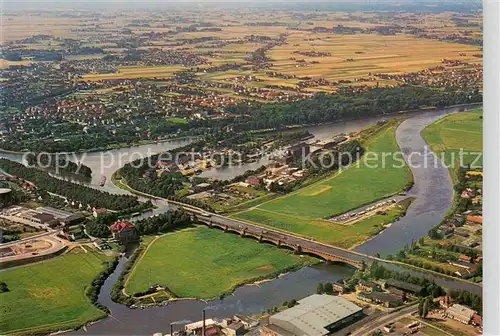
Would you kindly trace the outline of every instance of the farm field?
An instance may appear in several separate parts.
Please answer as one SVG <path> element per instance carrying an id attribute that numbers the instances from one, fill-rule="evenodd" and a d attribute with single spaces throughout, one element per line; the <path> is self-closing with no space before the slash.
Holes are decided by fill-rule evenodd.
<path id="1" fill-rule="evenodd" d="M 377 154 L 376 160 L 366 159 L 366 154 L 357 162 L 332 176 L 292 193 L 261 205 L 257 208 L 273 213 L 293 216 L 305 219 L 312 219 L 329 218 L 334 215 L 345 212 L 371 202 L 397 193 L 403 189 L 411 178 L 411 173 L 404 162 L 399 161 L 397 156 L 392 154 L 400 151 L 395 138 L 396 125 L 392 125 L 381 130 L 369 138 L 364 145 L 366 152 L 372 152 Z M 381 153 L 388 153 L 392 156 L 385 157 L 385 164 Z"/>
<path id="2" fill-rule="evenodd" d="M 384 226 L 393 222 L 402 215 L 410 204 L 412 200 L 403 201 L 383 215 L 375 215 L 359 221 L 351 225 L 345 225 L 329 222 L 331 221 L 317 219 L 313 220 L 309 220 L 283 214 L 278 214 L 256 209 L 235 214 L 234 217 L 272 227 L 279 230 L 291 232 L 305 237 L 310 238 L 332 245 L 348 249 L 351 249 L 365 241 L 382 230 Z"/>
<path id="3" fill-rule="evenodd" d="M 375 36 L 370 34 L 352 35 L 306 34 L 296 34 L 289 38 L 290 43 L 273 48 L 268 54 L 273 60 L 272 70 L 287 74 L 293 74 L 300 76 L 323 77 L 331 81 L 350 79 L 366 76 L 370 73 L 385 73 L 394 74 L 418 71 L 440 64 L 443 57 L 456 59 L 457 56 L 468 61 L 480 63 L 480 59 L 475 59 L 471 56 L 478 51 L 476 46 L 460 46 L 438 41 L 418 39 L 410 35 L 387 36 Z M 328 52 L 331 56 L 315 57 L 310 57 L 292 54 L 296 51 L 305 51 Z M 317 61 L 320 63 L 297 67 L 296 61 L 290 61 L 291 57 L 303 59 L 307 62 Z M 466 56 L 458 56 L 460 52 Z M 346 59 L 353 59 L 347 63 Z"/>
<path id="4" fill-rule="evenodd" d="M 453 163 L 460 163 L 460 150 L 463 149 L 464 153 L 469 152 L 482 153 L 483 149 L 483 127 L 482 110 L 475 110 L 475 111 L 459 113 L 451 115 L 439 120 L 422 131 L 422 135 L 431 148 L 444 162 L 450 168 L 454 166 Z M 477 154 L 465 154 L 463 157 L 463 164 L 474 164 L 476 168 L 482 166 L 482 160 L 476 161 Z M 455 173 L 455 169 L 450 169 L 453 177 Z"/>
<path id="5" fill-rule="evenodd" d="M 92 281 L 103 268 L 103 263 L 111 260 L 111 258 L 95 252 L 87 253 L 72 253 L 37 264 L 4 271 L 0 273 L 0 281 L 5 282 L 10 291 L 0 295 L 0 311 L 2 312 L 0 320 L 0 334 L 23 334 L 39 332 L 46 330 L 59 330 L 83 324 L 102 317 L 106 314 L 91 304 L 86 296 L 86 291 Z"/>
<path id="6" fill-rule="evenodd" d="M 272 276 L 287 269 L 297 266 L 311 263 L 314 258 L 295 256 L 289 251 L 281 250 L 272 246 L 258 243 L 250 239 L 243 239 L 237 235 L 224 233 L 218 230 L 204 227 L 197 227 L 164 236 L 154 242 L 132 270 L 125 289 L 127 293 L 131 294 L 147 290 L 150 286 L 149 277 L 151 275 L 151 283 L 166 287 L 178 297 L 213 298 L 233 290 L 236 286 L 253 280 Z M 217 276 L 207 276 L 207 274 L 217 274 Z"/>

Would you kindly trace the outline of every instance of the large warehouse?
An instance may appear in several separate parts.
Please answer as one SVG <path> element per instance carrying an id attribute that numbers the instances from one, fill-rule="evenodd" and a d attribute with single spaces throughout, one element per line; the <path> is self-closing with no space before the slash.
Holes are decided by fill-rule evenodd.
<path id="1" fill-rule="evenodd" d="M 343 328 L 348 325 L 363 317 L 362 309 L 353 303 L 339 296 L 323 295 L 314 294 L 299 301 L 297 305 L 274 315 L 269 318 L 269 324 L 261 329 L 262 336 L 319 336 L 328 335 Z"/>

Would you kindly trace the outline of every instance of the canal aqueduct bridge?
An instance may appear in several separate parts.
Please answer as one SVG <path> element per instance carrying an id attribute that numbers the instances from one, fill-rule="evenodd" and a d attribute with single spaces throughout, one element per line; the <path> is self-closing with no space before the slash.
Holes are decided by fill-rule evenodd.
<path id="1" fill-rule="evenodd" d="M 245 222 L 223 216 L 212 214 L 208 215 L 202 211 L 185 206 L 185 210 L 195 215 L 197 221 L 205 224 L 210 227 L 221 229 L 226 232 L 232 232 L 238 234 L 243 237 L 247 237 L 255 239 L 263 243 L 270 243 L 280 247 L 294 250 L 298 254 L 305 254 L 314 256 L 332 262 L 338 262 L 347 264 L 359 269 L 363 269 L 366 265 L 370 265 L 376 258 L 366 255 L 325 244 L 289 233 L 275 230 L 253 223 Z"/>

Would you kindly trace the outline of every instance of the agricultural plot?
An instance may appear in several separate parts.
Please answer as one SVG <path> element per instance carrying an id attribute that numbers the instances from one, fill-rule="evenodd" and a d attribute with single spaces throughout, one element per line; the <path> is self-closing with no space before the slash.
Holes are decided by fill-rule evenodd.
<path id="1" fill-rule="evenodd" d="M 300 76 L 322 77 L 334 81 L 363 77 L 367 77 L 371 73 L 379 73 L 398 74 L 419 71 L 433 66 L 440 65 L 443 58 L 457 59 L 478 64 L 481 60 L 471 56 L 480 52 L 479 47 L 454 44 L 431 40 L 418 39 L 411 36 L 402 35 L 394 36 L 382 36 L 369 34 L 355 35 L 309 34 L 311 35 L 292 35 L 289 39 L 289 43 L 272 49 L 267 55 L 274 60 L 272 70 L 287 74 L 293 74 Z M 294 54 L 295 51 L 303 52 L 310 51 L 330 53 L 330 56 L 310 57 Z M 306 60 L 304 67 L 291 58 Z M 310 64 L 317 60 L 318 64 Z M 348 63 L 346 59 L 351 59 Z"/>
<path id="2" fill-rule="evenodd" d="M 86 291 L 97 274 L 104 269 L 103 263 L 112 259 L 100 253 L 88 252 L 90 253 L 72 253 L 41 263 L 0 272 L 0 281 L 6 283 L 10 291 L 0 294 L 0 311 L 2 312 L 0 320 L 0 334 L 11 334 L 15 333 L 26 334 L 46 330 L 59 330 L 83 324 L 89 321 L 102 317 L 106 314 L 91 304 L 86 296 Z"/>
<path id="3" fill-rule="evenodd" d="M 439 120 L 422 131 L 422 135 L 431 148 L 445 164 L 449 167 L 453 175 L 455 170 L 453 168 L 461 164 L 465 165 L 470 164 L 478 167 L 482 167 L 483 135 L 483 127 L 482 110 L 459 113 L 451 115 Z M 463 152 L 463 158 L 461 163 L 460 154 L 461 149 Z"/>
<path id="4" fill-rule="evenodd" d="M 250 239 L 243 239 L 239 236 L 204 227 L 199 227 L 166 235 L 155 241 L 139 261 L 131 273 L 125 289 L 130 294 L 147 290 L 153 284 L 158 284 L 167 288 L 178 297 L 212 298 L 231 291 L 238 285 L 252 281 L 276 275 L 281 271 L 297 266 L 310 263 L 312 259 L 293 255 L 291 251 L 281 250 L 269 245 L 259 243 Z"/>

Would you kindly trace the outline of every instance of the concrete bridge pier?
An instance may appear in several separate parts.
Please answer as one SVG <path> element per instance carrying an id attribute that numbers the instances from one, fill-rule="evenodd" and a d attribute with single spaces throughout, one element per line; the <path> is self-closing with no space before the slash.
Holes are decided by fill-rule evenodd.
<path id="1" fill-rule="evenodd" d="M 302 254 L 303 252 L 301 245 L 297 244 L 297 247 L 296 245 L 294 253 L 298 255 Z"/>

